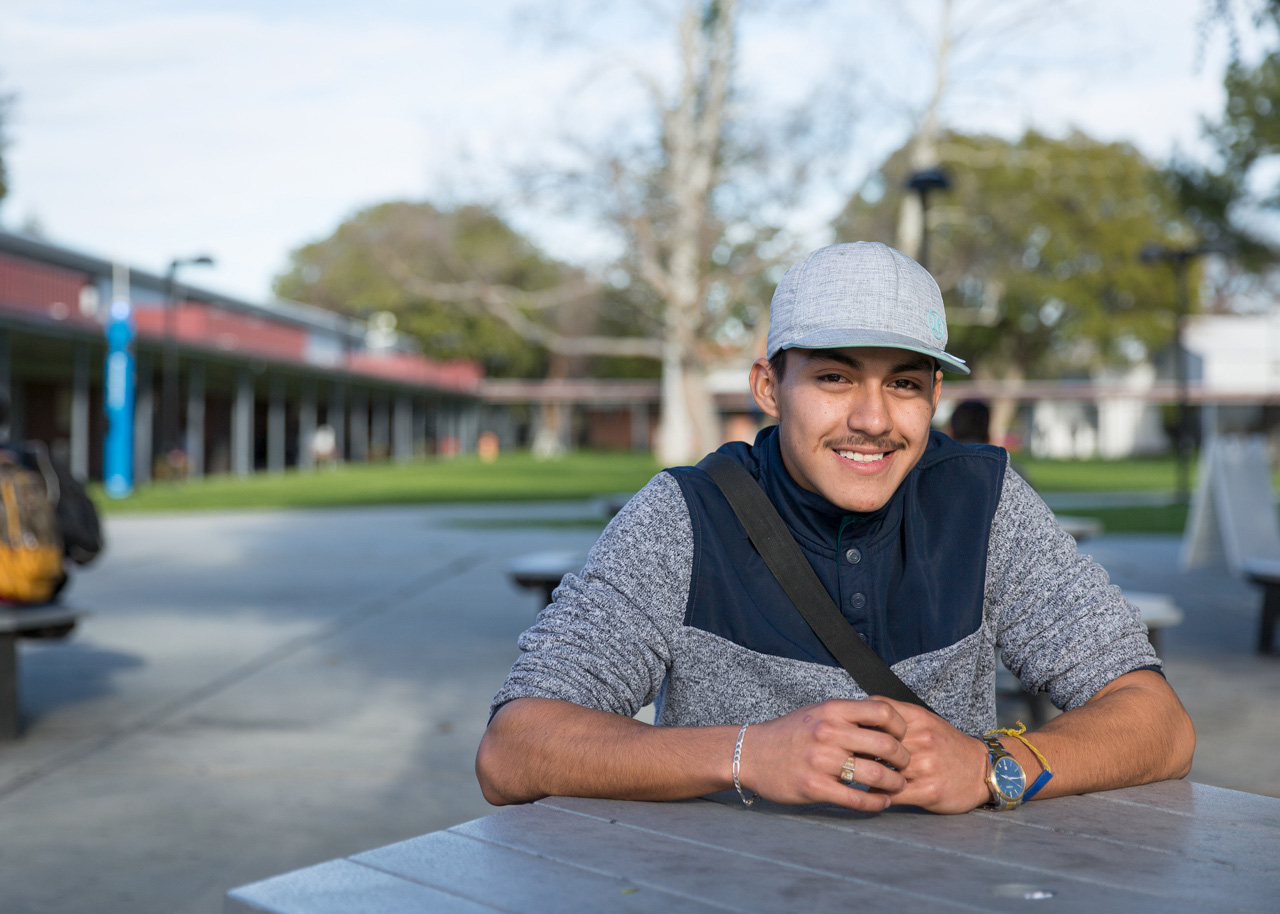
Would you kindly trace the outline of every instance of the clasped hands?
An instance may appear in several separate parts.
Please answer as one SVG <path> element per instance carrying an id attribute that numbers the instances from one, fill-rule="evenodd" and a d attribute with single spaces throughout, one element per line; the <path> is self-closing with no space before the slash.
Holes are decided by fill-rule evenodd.
<path id="1" fill-rule="evenodd" d="M 937 813 L 963 813 L 986 802 L 990 796 L 985 783 L 987 751 L 981 741 L 960 732 L 939 716 L 919 706 L 881 697 L 864 700 L 831 700 L 800 708 L 782 717 L 750 726 L 743 743 L 740 779 L 743 786 L 772 801 L 789 804 L 827 802 L 861 811 L 881 811 L 892 805 L 915 805 Z M 853 780 L 869 789 L 852 789 L 840 778 L 852 756 Z"/>

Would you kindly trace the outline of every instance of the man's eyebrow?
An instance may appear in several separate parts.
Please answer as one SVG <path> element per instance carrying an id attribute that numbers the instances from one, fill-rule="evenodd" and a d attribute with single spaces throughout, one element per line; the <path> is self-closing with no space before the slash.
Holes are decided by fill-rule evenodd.
<path id="1" fill-rule="evenodd" d="M 864 366 L 863 362 L 855 357 L 836 351 L 823 351 L 813 350 L 810 358 L 816 360 L 825 360 L 837 362 L 855 370 L 863 370 Z M 894 374 L 913 371 L 919 371 L 932 372 L 932 362 L 927 356 L 919 355 L 905 360 L 893 366 L 890 373 Z"/>

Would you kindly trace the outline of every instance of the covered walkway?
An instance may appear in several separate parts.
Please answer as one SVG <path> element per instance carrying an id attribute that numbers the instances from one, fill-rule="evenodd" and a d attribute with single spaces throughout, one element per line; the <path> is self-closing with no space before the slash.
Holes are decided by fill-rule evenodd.
<path id="1" fill-rule="evenodd" d="M 403 337 L 321 309 L 289 302 L 249 303 L 22 236 L 0 232 L 0 388 L 11 400 L 10 438 L 42 440 L 82 478 L 101 479 L 106 425 L 102 386 L 107 349 L 104 330 L 108 301 L 129 300 L 137 328 L 134 445 L 134 481 L 147 482 L 156 473 L 191 476 L 314 467 L 317 460 L 404 460 L 427 453 L 455 453 L 473 450 L 479 432 L 481 368 L 469 362 L 439 363 L 418 354 Z M 315 446 L 321 425 L 332 431 L 333 455 L 318 455 Z"/>

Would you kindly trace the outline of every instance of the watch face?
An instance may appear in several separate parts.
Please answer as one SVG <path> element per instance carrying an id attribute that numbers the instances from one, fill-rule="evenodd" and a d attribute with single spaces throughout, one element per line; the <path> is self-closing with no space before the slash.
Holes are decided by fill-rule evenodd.
<path id="1" fill-rule="evenodd" d="M 1020 798 L 1025 790 L 1026 783 L 1024 773 L 1019 763 L 1011 757 L 1002 757 L 997 760 L 993 767 L 993 771 L 996 788 L 1004 798 L 1011 801 Z"/>

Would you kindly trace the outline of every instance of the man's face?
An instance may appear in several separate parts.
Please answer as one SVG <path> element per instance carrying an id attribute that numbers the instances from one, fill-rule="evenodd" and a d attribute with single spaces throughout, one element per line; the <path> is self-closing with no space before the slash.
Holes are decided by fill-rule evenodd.
<path id="1" fill-rule="evenodd" d="M 851 347 L 828 350 L 789 349 L 780 382 L 765 359 L 756 360 L 750 373 L 753 398 L 764 412 L 778 420 L 781 451 L 786 469 L 799 485 L 847 511 L 868 512 L 883 507 L 924 452 L 941 388 L 941 372 L 935 373 L 931 359 L 905 349 Z"/>

